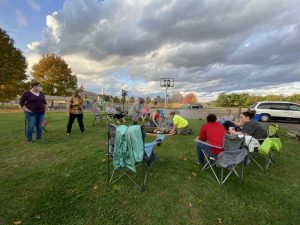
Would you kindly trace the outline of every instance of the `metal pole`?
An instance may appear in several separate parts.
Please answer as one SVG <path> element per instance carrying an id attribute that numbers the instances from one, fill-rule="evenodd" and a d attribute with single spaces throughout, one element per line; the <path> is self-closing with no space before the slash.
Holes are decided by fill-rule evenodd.
<path id="1" fill-rule="evenodd" d="M 166 85 L 165 98 L 165 106 L 164 113 L 166 117 L 167 111 L 167 91 L 168 87 Z"/>

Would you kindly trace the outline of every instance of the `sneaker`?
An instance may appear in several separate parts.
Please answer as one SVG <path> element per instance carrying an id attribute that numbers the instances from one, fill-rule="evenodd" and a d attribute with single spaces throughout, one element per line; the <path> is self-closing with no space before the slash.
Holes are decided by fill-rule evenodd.
<path id="1" fill-rule="evenodd" d="M 70 136 L 70 133 L 67 133 L 67 136 Z"/>
<path id="2" fill-rule="evenodd" d="M 203 164 L 197 161 L 196 164 L 199 165 L 203 165 Z"/>
<path id="3" fill-rule="evenodd" d="M 80 133 L 84 134 L 87 132 L 84 131 Z"/>
<path id="4" fill-rule="evenodd" d="M 33 142 L 31 141 L 27 141 L 26 144 L 31 144 Z"/>

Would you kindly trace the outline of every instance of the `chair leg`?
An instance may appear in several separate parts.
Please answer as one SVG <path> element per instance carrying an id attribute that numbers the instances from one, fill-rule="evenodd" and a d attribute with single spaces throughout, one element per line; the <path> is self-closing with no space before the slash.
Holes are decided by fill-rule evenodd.
<path id="1" fill-rule="evenodd" d="M 249 154 L 250 160 L 254 162 L 262 171 L 266 171 L 265 170 L 254 158 L 254 157 Z"/>
<path id="2" fill-rule="evenodd" d="M 218 183 L 221 184 L 221 182 L 214 170 L 213 167 L 215 164 L 216 163 L 211 164 L 210 161 L 210 160 L 207 155 L 206 155 L 204 151 L 202 151 L 204 155 L 205 159 L 207 163 L 203 166 L 202 170 L 205 170 L 209 168 L 211 169 Z"/>

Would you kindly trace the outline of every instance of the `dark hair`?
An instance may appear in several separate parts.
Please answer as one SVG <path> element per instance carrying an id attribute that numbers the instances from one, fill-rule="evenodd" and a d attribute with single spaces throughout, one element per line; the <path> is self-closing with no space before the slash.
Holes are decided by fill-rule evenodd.
<path id="1" fill-rule="evenodd" d="M 207 122 L 216 122 L 217 118 L 215 114 L 208 114 L 207 117 Z"/>
<path id="2" fill-rule="evenodd" d="M 248 118 L 253 119 L 255 117 L 256 111 L 254 110 L 247 110 L 249 111 L 242 112 L 242 116 L 243 115 L 246 117 L 250 117 Z"/>
<path id="3" fill-rule="evenodd" d="M 175 112 L 171 112 L 170 115 L 175 115 Z"/>
<path id="4" fill-rule="evenodd" d="M 40 82 L 36 80 L 32 80 L 31 83 L 31 87 L 37 86 L 40 85 Z"/>

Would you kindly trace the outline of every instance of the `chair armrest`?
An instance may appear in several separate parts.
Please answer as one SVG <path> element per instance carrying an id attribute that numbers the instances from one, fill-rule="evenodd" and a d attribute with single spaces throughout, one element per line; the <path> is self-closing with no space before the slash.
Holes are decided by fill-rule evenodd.
<path id="1" fill-rule="evenodd" d="M 193 141 L 200 143 L 201 143 L 207 146 L 219 149 L 221 149 L 222 151 L 223 147 L 212 145 L 206 142 L 202 141 L 198 139 L 196 139 Z"/>

